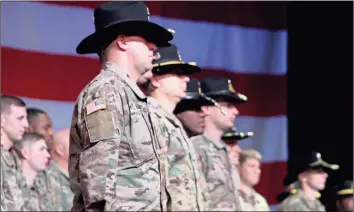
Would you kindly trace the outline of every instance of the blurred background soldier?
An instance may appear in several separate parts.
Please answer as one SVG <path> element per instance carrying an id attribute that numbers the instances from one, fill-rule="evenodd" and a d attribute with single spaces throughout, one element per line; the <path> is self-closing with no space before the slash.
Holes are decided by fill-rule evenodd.
<path id="1" fill-rule="evenodd" d="M 1 156 L 1 167 L 0 165 L 1 174 L 0 178 L 1 182 L 0 186 L 1 194 L 1 207 L 10 211 L 22 210 L 23 202 L 22 195 L 18 187 L 17 182 L 17 178 L 20 172 L 16 171 L 21 169 L 19 164 L 20 162 L 16 156 L 13 147 L 14 144 L 22 139 L 24 133 L 28 127 L 27 115 L 26 110 L 26 105 L 21 99 L 14 96 L 5 95 L 1 95 L 1 111 Z"/>
<path id="2" fill-rule="evenodd" d="M 265 198 L 257 192 L 252 188 L 258 184 L 261 176 L 261 167 L 262 155 L 257 151 L 253 149 L 244 150 L 240 153 L 239 160 L 238 170 L 240 175 L 241 185 L 239 189 L 241 206 L 243 211 L 270 211 L 270 208 Z"/>
<path id="3" fill-rule="evenodd" d="M 240 140 L 253 136 L 254 134 L 253 132 L 249 132 L 245 133 L 241 132 L 240 133 L 236 132 L 236 127 L 233 128 L 233 129 L 226 131 L 222 137 L 222 140 L 231 148 L 230 159 L 231 160 L 233 164 L 238 165 L 239 163 L 239 154 L 241 153 L 242 149 L 238 143 Z"/>
<path id="4" fill-rule="evenodd" d="M 68 173 L 69 148 L 69 137 L 70 129 L 64 129 L 58 131 L 53 134 L 52 139 L 53 141 L 51 150 L 50 170 L 50 181 L 52 189 L 52 194 L 55 200 L 55 204 L 58 211 L 70 211 L 73 201 L 73 194 L 70 187 L 70 181 Z"/>
<path id="5" fill-rule="evenodd" d="M 230 211 L 236 211 L 241 210 L 239 200 L 237 187 L 238 189 L 239 183 L 237 177 L 237 170 L 234 164 L 232 164 L 229 158 L 231 148 L 222 141 L 222 135 L 228 130 L 233 129 L 236 117 L 239 113 L 236 107 L 237 104 L 246 102 L 246 97 L 243 95 L 236 92 L 232 86 L 231 82 L 229 79 L 221 77 L 209 77 L 201 80 L 201 84 L 202 92 L 208 97 L 213 99 L 215 105 L 211 106 L 202 106 L 202 111 L 206 114 L 205 121 L 205 130 L 203 135 L 199 135 L 191 138 L 193 145 L 194 145 L 199 156 L 199 162 L 208 184 L 210 203 L 210 210 Z"/>
<path id="6" fill-rule="evenodd" d="M 337 185 L 336 192 L 336 203 L 337 211 L 340 212 L 346 212 L 353 211 L 353 200 L 354 202 L 353 195 L 353 181 L 344 181 Z"/>
<path id="7" fill-rule="evenodd" d="M 52 125 L 52 121 L 48 114 L 44 111 L 40 109 L 36 108 L 28 108 L 27 111 L 27 118 L 29 125 L 29 132 L 32 132 L 37 133 L 44 136 L 45 140 L 47 141 L 53 133 Z"/>
<path id="8" fill-rule="evenodd" d="M 292 183 L 287 185 L 286 186 L 283 192 L 279 193 L 276 197 L 276 199 L 280 204 L 283 201 L 289 196 L 297 193 L 300 187 L 300 185 L 299 181 L 296 181 Z M 317 198 L 319 198 L 321 197 L 321 193 L 319 192 L 317 192 L 316 195 Z"/>
<path id="9" fill-rule="evenodd" d="M 324 189 L 325 187 L 328 175 L 326 171 L 335 170 L 339 169 L 339 166 L 335 164 L 329 164 L 323 160 L 319 152 L 312 152 L 309 154 L 303 154 L 302 157 L 299 157 L 299 167 L 295 173 L 295 175 L 288 178 L 289 182 L 292 182 L 296 180 L 295 177 L 300 182 L 300 188 L 296 194 L 291 195 L 284 200 L 280 205 L 278 211 L 325 211 L 324 205 L 320 202 L 316 196 L 318 192 Z"/>
<path id="10" fill-rule="evenodd" d="M 47 146 L 43 136 L 36 133 L 25 133 L 22 140 L 14 144 L 15 149 L 21 159 L 21 169 L 23 173 L 24 179 L 18 182 L 21 186 L 20 187 L 24 200 L 24 210 L 35 211 L 56 210 L 54 205 L 53 198 L 52 194 L 48 193 L 48 189 L 46 184 L 38 178 L 36 178 L 37 174 L 45 170 L 50 159 L 50 155 L 47 150 Z"/>
<path id="11" fill-rule="evenodd" d="M 152 121 L 160 146 L 167 150 L 167 159 L 166 163 L 167 171 L 167 190 L 171 200 L 169 207 L 172 211 L 205 211 L 206 202 L 207 200 L 205 196 L 207 191 L 205 178 L 198 167 L 197 159 L 197 155 L 184 129 L 182 124 L 173 113 L 177 103 L 186 96 L 187 84 L 189 80 L 188 75 L 198 72 L 200 72 L 200 68 L 193 62 L 185 63 L 179 54 L 176 46 L 171 43 L 171 46 L 158 49 L 161 59 L 153 61 L 154 67 L 152 71 L 153 76 L 148 87 L 148 92 L 150 96 L 148 99 L 148 105 Z"/>
<path id="12" fill-rule="evenodd" d="M 200 135 L 204 133 L 205 124 L 204 121 L 205 115 L 201 108 L 202 106 L 209 105 L 214 105 L 212 101 L 211 101 L 201 93 L 200 83 L 197 79 L 190 77 L 190 81 L 187 84 L 187 94 L 176 106 L 174 112 L 179 120 L 182 122 L 183 126 L 189 137 Z"/>

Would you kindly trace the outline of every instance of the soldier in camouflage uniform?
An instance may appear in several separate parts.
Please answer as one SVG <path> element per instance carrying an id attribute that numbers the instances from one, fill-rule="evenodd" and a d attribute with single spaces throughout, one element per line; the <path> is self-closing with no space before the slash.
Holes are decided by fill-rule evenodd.
<path id="1" fill-rule="evenodd" d="M 300 185 L 299 181 L 296 181 L 287 185 L 286 186 L 283 192 L 281 192 L 276 196 L 276 200 L 280 203 L 285 200 L 289 196 L 297 193 L 300 187 Z M 317 192 L 316 197 L 319 198 L 321 197 L 321 193 L 319 192 Z"/>
<path id="2" fill-rule="evenodd" d="M 299 159 L 299 168 L 295 171 L 295 175 L 300 184 L 300 187 L 296 193 L 286 198 L 279 206 L 278 211 L 326 211 L 325 206 L 320 202 L 316 196 L 317 192 L 324 189 L 328 175 L 325 171 L 335 170 L 339 169 L 339 166 L 334 164 L 329 164 L 323 160 L 320 153 L 316 152 L 312 152 L 309 154 L 303 154 Z M 289 176 L 288 181 L 292 182 L 295 181 L 295 177 Z"/>
<path id="3" fill-rule="evenodd" d="M 160 145 L 166 148 L 167 153 L 166 164 L 168 164 L 166 172 L 167 174 L 167 191 L 169 195 L 168 208 L 173 211 L 202 211 L 206 210 L 206 198 L 207 192 L 205 179 L 199 169 L 197 161 L 197 155 L 191 142 L 184 129 L 182 124 L 173 113 L 176 105 L 182 98 L 186 96 L 187 83 L 190 79 L 186 76 L 200 71 L 200 68 L 192 62 L 187 63 L 183 62 L 176 46 L 171 44 L 172 46 L 158 49 L 161 58 L 154 61 L 153 76 L 148 87 L 148 105 L 155 131 L 158 135 Z"/>
<path id="4" fill-rule="evenodd" d="M 195 147 L 198 154 L 201 168 L 207 181 L 210 204 L 209 208 L 210 210 L 227 211 L 239 211 L 241 210 L 237 188 L 239 187 L 239 181 L 237 178 L 237 171 L 235 165 L 231 163 L 229 156 L 231 151 L 230 147 L 222 141 L 222 135 L 228 130 L 234 127 L 235 118 L 238 114 L 238 111 L 235 105 L 237 104 L 246 102 L 246 97 L 243 95 L 236 92 L 233 87 L 229 79 L 221 77 L 209 77 L 201 80 L 201 88 L 203 93 L 214 100 L 216 106 L 203 106 L 202 109 L 206 115 L 205 122 L 205 131 L 203 135 L 196 136 L 191 138 L 192 142 Z"/>
<path id="5" fill-rule="evenodd" d="M 207 97 L 205 97 L 203 93 L 201 93 L 200 83 L 197 79 L 190 77 L 190 80 L 187 85 L 187 94 L 176 106 L 174 113 L 181 122 L 188 136 L 191 137 L 203 134 L 204 133 L 205 123 L 204 124 L 205 115 L 201 109 L 202 106 L 214 105 L 212 101 Z"/>
<path id="6" fill-rule="evenodd" d="M 56 207 L 58 211 L 68 211 L 72 208 L 73 198 L 73 194 L 70 187 L 70 182 L 68 174 L 69 147 L 69 139 L 70 129 L 65 129 L 57 131 L 53 134 L 52 139 L 51 158 L 49 169 L 50 173 L 49 177 L 52 190 L 52 194 L 54 197 Z"/>
<path id="7" fill-rule="evenodd" d="M 20 99 L 16 97 L 12 96 L 5 95 L 1 95 L 0 104 L 1 102 L 1 161 L 1 167 L 0 165 L 1 175 L 0 177 L 1 181 L 0 187 L 1 193 L 1 208 L 5 210 L 14 211 L 23 209 L 23 200 L 21 191 L 18 184 L 21 173 L 17 171 L 20 167 L 14 153 L 13 144 L 21 140 L 25 131 L 28 126 L 27 116 L 26 111 L 26 104 Z"/>
<path id="8" fill-rule="evenodd" d="M 47 146 L 45 140 L 43 136 L 36 133 L 25 133 L 22 140 L 14 144 L 14 148 L 18 156 L 21 161 L 21 169 L 23 174 L 23 178 L 19 182 L 23 197 L 24 201 L 24 206 L 23 210 L 28 211 L 41 211 L 56 210 L 53 199 L 52 200 L 53 195 L 48 195 L 48 188 L 41 179 L 36 177 L 39 172 L 41 172 L 47 168 L 48 161 L 50 160 L 50 155 L 47 150 Z"/>
<path id="9" fill-rule="evenodd" d="M 76 49 L 77 53 L 84 54 L 102 52 L 102 64 L 100 73 L 81 91 L 75 105 L 70 134 L 69 161 L 69 175 L 72 182 L 71 187 L 74 194 L 74 202 L 72 210 L 101 211 L 127 211 L 150 210 L 160 211 L 165 209 L 161 202 L 161 192 L 164 188 L 162 184 L 160 169 L 160 154 L 164 154 L 157 144 L 156 136 L 152 128 L 145 94 L 140 90 L 136 83 L 141 75 L 152 69 L 153 52 L 161 45 L 166 45 L 174 37 L 169 31 L 160 26 L 149 21 L 149 11 L 145 4 L 141 2 L 116 1 L 102 4 L 95 9 L 94 14 L 96 32 L 84 39 Z"/>
<path id="10" fill-rule="evenodd" d="M 239 190 L 241 206 L 244 211 L 270 211 L 270 208 L 265 198 L 254 189 L 254 188 L 259 182 L 261 175 L 261 171 L 260 166 L 261 168 L 262 155 L 256 150 L 252 149 L 248 149 L 242 151 L 239 156 L 239 160 L 238 169 L 240 175 L 241 183 Z"/>

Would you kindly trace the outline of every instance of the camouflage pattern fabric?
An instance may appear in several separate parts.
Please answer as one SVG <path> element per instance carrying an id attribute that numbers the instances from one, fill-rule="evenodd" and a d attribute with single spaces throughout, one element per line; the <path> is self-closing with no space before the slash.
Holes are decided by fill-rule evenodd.
<path id="1" fill-rule="evenodd" d="M 265 198 L 254 190 L 255 189 L 251 189 L 251 193 L 249 196 L 240 189 L 238 189 L 240 200 L 241 207 L 243 211 L 270 211 L 270 208 Z"/>
<path id="2" fill-rule="evenodd" d="M 75 196 L 73 208 L 83 210 L 82 202 L 87 211 L 116 211 L 161 210 L 161 188 L 157 143 L 152 129 L 145 96 L 139 88 L 118 65 L 111 63 L 105 63 L 103 69 L 81 92 L 75 105 L 70 134 L 70 142 L 69 175 L 72 182 L 71 187 Z"/>
<path id="3" fill-rule="evenodd" d="M 317 198 L 313 199 L 311 199 L 301 190 L 297 190 L 299 191 L 295 194 L 291 195 L 288 197 L 282 202 L 281 203 L 278 208 L 278 211 L 326 211 L 325 207 Z"/>
<path id="4" fill-rule="evenodd" d="M 198 154 L 199 165 L 206 179 L 208 187 L 208 192 L 209 210 L 214 211 L 241 211 L 240 201 L 237 188 L 238 188 L 240 184 L 238 176 L 237 178 L 238 173 L 235 166 L 231 162 L 229 158 L 230 153 L 230 149 L 222 140 L 216 141 L 212 140 L 205 134 L 197 136 L 191 138 L 191 141 L 195 147 L 196 151 Z"/>
<path id="5" fill-rule="evenodd" d="M 207 199 L 206 197 L 207 193 L 206 181 L 198 166 L 197 155 L 193 146 L 190 141 L 188 136 L 184 130 L 182 123 L 178 120 L 176 116 L 168 113 L 162 109 L 157 100 L 152 97 L 148 97 L 148 105 L 150 113 L 151 113 L 152 121 L 158 139 L 167 145 L 167 159 L 166 163 L 167 169 L 167 191 L 171 198 L 170 207 L 172 211 L 206 211 Z"/>

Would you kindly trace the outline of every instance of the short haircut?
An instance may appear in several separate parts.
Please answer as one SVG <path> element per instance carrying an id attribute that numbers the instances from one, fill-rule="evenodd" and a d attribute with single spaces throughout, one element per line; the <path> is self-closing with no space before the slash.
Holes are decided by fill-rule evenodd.
<path id="1" fill-rule="evenodd" d="M 248 150 L 244 150 L 240 153 L 239 158 L 239 163 L 242 164 L 248 159 L 256 159 L 260 161 L 262 161 L 262 157 L 261 153 L 256 150 L 252 149 L 246 149 Z"/>
<path id="2" fill-rule="evenodd" d="M 30 146 L 34 143 L 38 142 L 39 140 L 43 140 L 45 139 L 44 136 L 41 135 L 37 133 L 27 132 L 26 131 L 23 135 L 23 138 L 19 141 L 14 143 L 14 148 L 17 153 L 22 156 L 21 153 L 22 149 L 26 146 Z"/>
<path id="3" fill-rule="evenodd" d="M 47 114 L 46 112 L 38 108 L 28 108 L 27 111 L 27 118 L 28 122 L 30 122 L 36 118 L 38 118 L 36 117 L 40 114 Z"/>
<path id="4" fill-rule="evenodd" d="M 12 105 L 20 107 L 26 107 L 26 106 L 25 102 L 21 99 L 15 96 L 7 95 L 1 95 L 1 100 L 0 98 L 1 106 L 0 104 L 1 115 L 5 114 L 9 114 L 10 113 L 10 109 Z"/>

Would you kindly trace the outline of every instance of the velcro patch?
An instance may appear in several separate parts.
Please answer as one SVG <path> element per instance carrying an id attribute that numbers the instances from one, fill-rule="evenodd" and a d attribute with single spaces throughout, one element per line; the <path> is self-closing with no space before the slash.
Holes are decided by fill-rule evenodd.
<path id="1" fill-rule="evenodd" d="M 92 101 L 85 106 L 86 108 L 86 115 L 88 115 L 98 110 L 105 109 L 106 109 L 106 104 L 104 100 L 100 98 L 98 99 L 96 99 Z"/>

